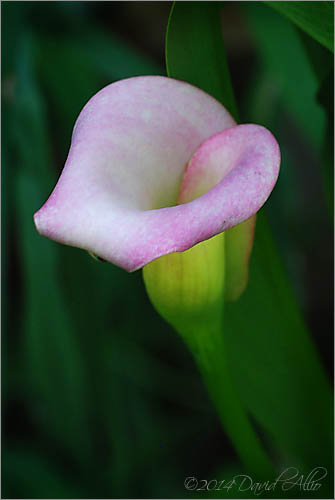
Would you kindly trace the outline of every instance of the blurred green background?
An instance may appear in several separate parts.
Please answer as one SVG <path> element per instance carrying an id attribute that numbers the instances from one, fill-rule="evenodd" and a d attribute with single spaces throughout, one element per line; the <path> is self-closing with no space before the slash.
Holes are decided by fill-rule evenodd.
<path id="1" fill-rule="evenodd" d="M 189 498 L 197 495 L 184 489 L 185 477 L 228 478 L 241 471 L 239 462 L 223 430 L 191 358 L 179 337 L 154 311 L 145 293 L 140 271 L 130 275 L 110 264 L 95 262 L 85 251 L 59 245 L 40 237 L 34 229 L 32 215 L 46 201 L 64 165 L 75 119 L 88 99 L 102 87 L 118 79 L 145 74 L 165 74 L 164 37 L 171 4 L 167 2 L 2 2 L 2 225 L 3 229 L 2 388 L 2 498 Z M 332 187 L 333 183 L 333 76 L 331 54 L 270 7 L 259 2 L 225 2 L 222 14 L 222 31 L 241 121 L 260 123 L 274 132 L 282 150 L 282 170 L 277 186 L 265 208 L 280 255 L 301 310 L 328 376 L 332 375 L 333 281 Z M 294 465 L 282 454 L 278 461 L 289 466 Z M 248 392 L 248 373 L 241 383 Z M 250 339 L 258 333 L 249 330 Z M 234 341 L 234 330 L 228 333 Z"/>

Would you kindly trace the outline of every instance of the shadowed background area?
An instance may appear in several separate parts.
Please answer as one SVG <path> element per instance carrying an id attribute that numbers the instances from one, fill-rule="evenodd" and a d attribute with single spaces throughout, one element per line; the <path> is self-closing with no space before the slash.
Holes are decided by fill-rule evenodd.
<path id="1" fill-rule="evenodd" d="M 86 101 L 102 87 L 121 78 L 149 74 L 165 75 L 164 40 L 171 2 L 2 2 L 2 225 L 3 229 L 2 388 L 2 496 L 8 498 L 172 498 L 205 497 L 206 492 L 187 492 L 184 487 L 185 477 L 229 479 L 243 470 L 226 436 L 192 360 L 181 340 L 153 309 L 147 297 L 140 272 L 129 274 L 114 266 L 93 260 L 86 252 L 42 239 L 34 229 L 32 215 L 49 196 L 64 164 L 75 120 Z M 279 181 L 264 211 L 268 216 L 283 265 L 328 375 L 332 374 L 333 280 L 333 242 L 332 227 L 333 199 L 333 87 L 331 54 L 269 7 L 258 2 L 226 2 L 222 12 L 223 35 L 241 121 L 259 123 L 271 129 L 281 146 L 282 168 Z M 246 352 L 238 348 L 238 329 L 230 332 L 233 366 L 244 366 L 245 379 L 236 375 L 241 392 L 249 390 L 248 371 L 263 373 L 258 364 L 251 366 Z M 268 435 L 260 433 L 278 463 L 293 465 L 273 447 Z M 262 341 L 255 330 L 247 333 L 258 353 Z M 269 348 L 262 356 L 280 364 L 276 348 Z M 288 389 L 283 366 L 282 395 Z M 264 385 L 271 393 L 271 373 Z M 294 404 L 299 405 L 301 394 L 297 391 Z M 286 424 L 299 431 L 296 421 Z M 259 294 L 254 303 L 266 303 Z"/>

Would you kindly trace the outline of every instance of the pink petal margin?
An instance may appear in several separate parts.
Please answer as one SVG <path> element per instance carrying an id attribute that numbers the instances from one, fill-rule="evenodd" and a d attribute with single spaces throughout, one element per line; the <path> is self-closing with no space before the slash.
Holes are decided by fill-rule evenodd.
<path id="1" fill-rule="evenodd" d="M 75 126 L 68 158 L 57 185 L 47 201 L 33 217 L 39 233 L 56 241 L 88 250 L 128 271 L 134 271 L 163 255 L 178 251 L 184 251 L 196 244 L 232 227 L 249 218 L 258 211 L 270 195 L 279 174 L 280 156 L 278 144 L 270 132 L 261 126 L 248 124 L 237 126 L 225 108 L 208 94 L 186 83 L 168 78 L 153 76 L 126 79 L 105 87 L 89 101 L 80 114 Z M 176 205 L 179 193 L 179 203 L 192 198 L 192 193 L 209 176 L 214 187 L 192 201 Z"/>

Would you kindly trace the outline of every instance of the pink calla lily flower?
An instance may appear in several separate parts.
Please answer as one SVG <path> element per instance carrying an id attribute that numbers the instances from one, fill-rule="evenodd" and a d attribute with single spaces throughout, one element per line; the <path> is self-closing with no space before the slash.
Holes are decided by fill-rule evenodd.
<path id="1" fill-rule="evenodd" d="M 185 250 L 248 219 L 260 209 L 270 195 L 278 177 L 280 161 L 279 147 L 271 133 L 261 126 L 251 124 L 237 125 L 226 109 L 210 95 L 187 83 L 160 76 L 146 76 L 127 79 L 109 85 L 96 94 L 83 108 L 75 125 L 69 155 L 59 180 L 48 200 L 34 216 L 36 227 L 40 234 L 59 242 L 85 249 L 129 271 L 137 270 L 160 256 Z"/>

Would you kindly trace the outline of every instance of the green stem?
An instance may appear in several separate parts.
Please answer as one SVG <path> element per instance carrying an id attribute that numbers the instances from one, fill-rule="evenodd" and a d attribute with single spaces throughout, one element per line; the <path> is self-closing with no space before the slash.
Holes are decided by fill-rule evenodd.
<path id="1" fill-rule="evenodd" d="M 192 247 L 188 251 L 169 254 L 153 261 L 143 269 L 143 276 L 149 297 L 159 313 L 180 333 L 193 354 L 228 435 L 245 466 L 247 473 L 258 479 L 270 480 L 275 472 L 260 442 L 240 400 L 231 378 L 223 336 L 223 309 L 225 288 L 225 243 L 223 233 Z"/>
<path id="2" fill-rule="evenodd" d="M 222 320 L 215 323 L 201 325 L 197 324 L 192 333 L 183 331 L 182 335 L 193 355 L 216 407 L 224 427 L 234 447 L 245 467 L 248 474 L 253 474 L 255 479 L 271 480 L 274 476 L 275 470 L 262 445 L 248 417 L 232 381 L 224 345 L 222 333 Z"/>

